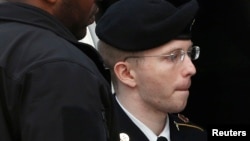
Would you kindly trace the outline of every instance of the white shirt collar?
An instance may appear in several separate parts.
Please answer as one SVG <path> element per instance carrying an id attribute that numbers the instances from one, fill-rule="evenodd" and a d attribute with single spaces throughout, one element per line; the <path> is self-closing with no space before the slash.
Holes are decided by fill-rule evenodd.
<path id="1" fill-rule="evenodd" d="M 169 119 L 167 115 L 167 118 L 166 123 L 164 128 L 162 132 L 161 131 L 160 135 L 158 136 L 150 129 L 144 124 L 135 117 L 128 111 L 122 106 L 122 105 L 117 98 L 116 96 L 116 99 L 118 103 L 120 106 L 128 116 L 134 123 L 145 135 L 149 140 L 150 141 L 156 141 L 159 136 L 164 136 L 165 137 L 170 141 L 170 134 L 169 121 L 168 123 Z"/>

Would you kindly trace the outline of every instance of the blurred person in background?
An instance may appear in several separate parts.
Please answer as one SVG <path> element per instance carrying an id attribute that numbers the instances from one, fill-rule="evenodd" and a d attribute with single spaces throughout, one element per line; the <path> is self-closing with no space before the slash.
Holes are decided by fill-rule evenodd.
<path id="1" fill-rule="evenodd" d="M 3 141 L 103 141 L 109 141 L 109 133 L 108 129 L 109 125 L 110 105 L 111 90 L 110 86 L 109 75 L 103 66 L 102 60 L 98 53 L 92 46 L 78 41 L 86 36 L 86 27 L 95 21 L 95 15 L 98 11 L 97 1 L 90 0 L 9 0 L 0 4 L 0 126 L 0 140 Z"/>

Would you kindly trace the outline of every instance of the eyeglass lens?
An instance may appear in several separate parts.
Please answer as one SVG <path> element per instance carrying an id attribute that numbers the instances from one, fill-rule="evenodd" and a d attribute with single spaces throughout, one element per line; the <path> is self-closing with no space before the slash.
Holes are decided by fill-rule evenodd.
<path id="1" fill-rule="evenodd" d="M 191 48 L 190 49 L 187 53 L 188 55 L 191 59 L 192 60 L 196 60 L 199 58 L 200 52 L 200 48 L 198 46 L 194 46 Z"/>

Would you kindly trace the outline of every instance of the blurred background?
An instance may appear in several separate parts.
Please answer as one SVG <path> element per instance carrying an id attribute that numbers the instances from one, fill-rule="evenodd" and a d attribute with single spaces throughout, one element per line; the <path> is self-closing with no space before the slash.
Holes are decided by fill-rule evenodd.
<path id="1" fill-rule="evenodd" d="M 205 126 L 213 124 L 250 124 L 250 117 L 248 113 L 250 105 L 250 31 L 250 0 L 198 0 L 200 6 L 200 10 L 197 16 L 193 34 L 193 40 L 194 44 L 199 45 L 201 49 L 201 57 L 196 61 L 194 63 L 197 69 L 197 75 L 193 77 L 189 101 L 187 107 L 183 113 L 192 120 Z"/>

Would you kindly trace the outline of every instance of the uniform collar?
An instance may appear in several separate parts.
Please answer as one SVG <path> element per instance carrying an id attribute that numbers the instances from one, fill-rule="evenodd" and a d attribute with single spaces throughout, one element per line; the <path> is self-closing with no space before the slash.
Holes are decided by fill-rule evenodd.
<path id="1" fill-rule="evenodd" d="M 127 110 L 126 109 L 126 108 L 122 106 L 122 105 L 117 98 L 116 96 L 116 98 L 117 102 L 123 110 L 127 115 L 133 122 L 145 135 L 149 140 L 150 141 L 156 141 L 158 137 L 161 136 L 165 137 L 170 141 L 170 134 L 169 119 L 167 115 L 167 118 L 166 123 L 164 128 L 162 132 L 161 131 L 160 135 L 158 136 L 150 129 L 143 123 L 140 121 Z"/>

